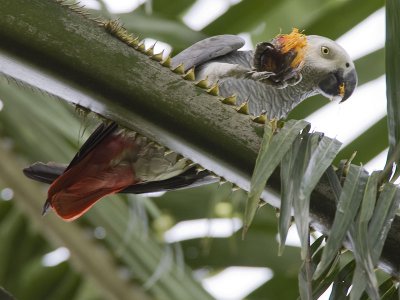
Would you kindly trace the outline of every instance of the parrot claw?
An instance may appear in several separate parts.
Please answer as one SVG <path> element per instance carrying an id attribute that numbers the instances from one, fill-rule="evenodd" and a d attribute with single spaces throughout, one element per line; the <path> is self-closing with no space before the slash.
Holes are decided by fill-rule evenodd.
<path id="1" fill-rule="evenodd" d="M 302 78 L 302 74 L 300 73 L 295 74 L 293 77 L 292 77 L 287 80 L 286 79 L 286 83 L 290 86 L 293 86 L 299 84 L 297 83 L 301 82 Z"/>
<path id="2" fill-rule="evenodd" d="M 287 87 L 288 85 L 288 83 L 284 81 L 279 81 L 281 82 L 276 82 L 272 84 L 275 88 L 279 89 L 283 89 Z"/>
<path id="3" fill-rule="evenodd" d="M 49 200 L 47 199 L 43 207 L 42 212 L 42 216 L 43 216 L 50 210 L 51 206 L 51 204 Z"/>
<path id="4" fill-rule="evenodd" d="M 253 70 L 246 73 L 246 75 L 247 78 L 257 81 L 263 81 L 270 78 L 272 75 L 276 75 L 272 72 L 266 71 L 257 72 L 259 71 Z"/>

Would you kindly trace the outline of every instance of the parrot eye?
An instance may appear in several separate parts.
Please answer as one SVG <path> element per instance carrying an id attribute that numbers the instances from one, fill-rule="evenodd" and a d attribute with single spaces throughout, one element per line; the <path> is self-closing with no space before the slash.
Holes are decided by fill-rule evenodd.
<path id="1" fill-rule="evenodd" d="M 328 48 L 329 47 L 323 46 L 321 48 L 321 53 L 325 55 L 326 55 L 330 53 L 330 49 Z"/>

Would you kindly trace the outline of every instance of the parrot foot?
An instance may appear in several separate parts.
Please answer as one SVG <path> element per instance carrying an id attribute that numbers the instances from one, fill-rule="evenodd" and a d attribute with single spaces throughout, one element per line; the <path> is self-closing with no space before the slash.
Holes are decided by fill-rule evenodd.
<path id="1" fill-rule="evenodd" d="M 261 81 L 278 89 L 281 89 L 298 84 L 302 79 L 301 73 L 303 58 L 304 39 L 303 35 L 299 34 L 295 30 L 294 37 L 279 36 L 271 42 L 264 42 L 257 44 L 253 59 L 254 73 L 264 73 L 269 75 L 267 76 L 259 76 Z M 283 50 L 288 46 L 292 47 L 288 50 Z M 257 79 L 257 74 L 252 76 Z M 292 41 L 296 42 L 292 46 Z"/>

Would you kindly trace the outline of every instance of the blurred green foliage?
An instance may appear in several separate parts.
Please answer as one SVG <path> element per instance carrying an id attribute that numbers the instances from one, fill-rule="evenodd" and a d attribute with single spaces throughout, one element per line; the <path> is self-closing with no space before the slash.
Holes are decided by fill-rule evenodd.
<path id="1" fill-rule="evenodd" d="M 0 98 L 4 106 L 0 113 L 0 145 L 6 155 L 0 156 L 3 165 L 19 168 L 14 174 L 0 172 L 0 193 L 5 187 L 14 189 L 14 198 L 10 201 L 0 201 L 0 283 L 18 299 L 100 299 L 119 298 L 114 286 L 106 283 L 107 276 L 119 278 L 126 283 L 127 291 L 124 295 L 129 299 L 130 292 L 136 290 L 138 294 L 132 293 L 132 299 L 143 292 L 156 299 L 204 299 L 211 298 L 191 275 L 191 270 L 203 270 L 207 277 L 231 266 L 267 267 L 273 271 L 274 277 L 252 292 L 246 299 L 292 299 L 298 296 L 298 272 L 301 265 L 299 248 L 287 246 L 282 257 L 278 257 L 277 224 L 274 210 L 268 206 L 259 210 L 243 242 L 239 232 L 228 238 L 202 238 L 183 241 L 178 246 L 166 244 L 160 239 L 164 232 L 179 221 L 216 217 L 242 217 L 246 195 L 241 191 L 231 193 L 229 185 L 216 185 L 167 193 L 154 199 L 133 196 L 125 197 L 114 196 L 102 201 L 75 225 L 82 235 L 69 240 L 55 237 L 43 228 L 62 222 L 49 217 L 41 218 L 39 205 L 36 215 L 27 212 L 26 204 L 20 198 L 28 195 L 22 187 L 28 184 L 19 170 L 36 160 L 68 162 L 97 122 L 90 117 L 79 117 L 73 107 L 39 92 L 19 87 L 16 83 L 0 79 Z M 316 0 L 285 0 L 281 1 L 241 0 L 200 31 L 194 31 L 183 23 L 182 18 L 195 1 L 189 0 L 170 1 L 154 0 L 128 13 L 117 15 L 128 30 L 144 38 L 151 38 L 171 44 L 175 53 L 208 35 L 248 32 L 255 43 L 272 37 L 281 30 L 287 31 L 294 27 L 304 29 L 307 34 L 320 34 L 335 39 L 347 31 L 384 5 L 384 1 L 330 0 L 322 3 Z M 79 262 L 83 255 L 72 251 L 70 259 L 52 267 L 42 265 L 42 256 L 60 246 L 72 249 L 86 238 L 94 241 L 114 267 L 102 278 L 95 269 L 81 269 Z M 366 162 L 387 147 L 386 119 L 381 119 L 343 149 L 338 158 L 348 157 L 355 150 L 361 151 L 353 163 Z M 361 85 L 384 74 L 384 61 L 383 48 L 356 61 Z M 327 103 L 319 96 L 306 101 L 294 110 L 289 117 L 300 118 L 306 116 Z M 35 184 L 37 193 L 31 197 L 44 200 L 46 196 L 45 186 Z M 96 240 L 94 232 L 97 227 L 105 231 L 105 236 Z M 227 214 L 220 215 L 221 204 L 229 208 Z M 112 16 L 102 5 L 103 11 L 91 13 Z M 69 224 L 61 224 L 68 230 Z"/>

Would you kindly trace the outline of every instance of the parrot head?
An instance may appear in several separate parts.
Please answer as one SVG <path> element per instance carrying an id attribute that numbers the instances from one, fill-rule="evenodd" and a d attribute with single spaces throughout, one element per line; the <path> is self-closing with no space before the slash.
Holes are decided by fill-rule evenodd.
<path id="1" fill-rule="evenodd" d="M 342 102 L 349 98 L 353 92 L 357 84 L 357 76 L 354 64 L 345 50 L 338 44 L 332 40 L 321 36 L 313 35 L 307 36 L 294 27 L 292 32 L 288 34 L 279 34 L 269 42 L 262 42 L 256 45 L 253 64 L 256 70 L 260 72 L 266 71 L 274 73 L 267 79 L 273 83 L 288 82 L 293 81 L 295 85 L 302 80 L 305 87 L 313 93 L 319 93 L 332 100 L 340 99 Z"/>
<path id="2" fill-rule="evenodd" d="M 338 44 L 332 40 L 321 36 L 311 35 L 307 37 L 307 49 L 304 60 L 304 65 L 302 73 L 308 75 L 307 77 L 312 79 L 315 86 L 319 93 L 332 100 L 340 99 L 340 102 L 347 100 L 352 94 L 357 84 L 357 75 L 354 64 L 345 50 Z"/>

